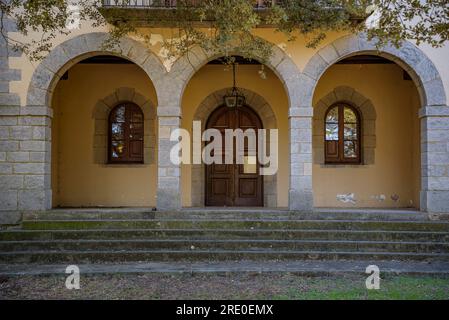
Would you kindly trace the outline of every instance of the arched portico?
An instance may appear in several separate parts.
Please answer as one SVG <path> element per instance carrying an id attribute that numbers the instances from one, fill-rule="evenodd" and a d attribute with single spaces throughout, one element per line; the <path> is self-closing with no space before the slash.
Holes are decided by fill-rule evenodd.
<path id="1" fill-rule="evenodd" d="M 446 97 L 444 87 L 438 71 L 430 59 L 417 47 L 411 43 L 406 41 L 399 49 L 392 46 L 387 46 L 377 49 L 375 41 L 368 41 L 365 35 L 357 35 L 346 36 L 338 39 L 318 51 L 308 62 L 303 71 L 304 86 L 307 86 L 306 93 L 301 95 L 301 103 L 311 104 L 314 90 L 319 79 L 330 66 L 343 59 L 351 56 L 364 54 L 379 55 L 395 62 L 410 74 L 420 93 L 422 106 L 446 106 Z"/>
<path id="2" fill-rule="evenodd" d="M 290 170 L 289 207 L 293 210 L 311 210 L 313 206 L 312 177 L 312 100 L 317 82 L 325 71 L 336 62 L 347 57 L 360 54 L 369 54 L 380 55 L 395 62 L 406 70 L 412 77 L 420 94 L 421 102 L 422 185 L 421 196 L 421 206 L 423 210 L 438 212 L 449 210 L 449 194 L 447 170 L 449 166 L 449 151 L 447 146 L 449 121 L 449 110 L 443 85 L 439 74 L 432 62 L 419 48 L 406 41 L 401 49 L 388 46 L 379 50 L 375 47 L 375 43 L 367 40 L 363 35 L 340 38 L 318 51 L 307 64 L 302 73 L 288 55 L 278 47 L 274 46 L 274 52 L 267 64 L 280 80 L 288 97 L 290 133 Z M 86 57 L 105 54 L 100 45 L 108 35 L 104 33 L 92 33 L 79 36 L 69 40 L 56 47 L 35 70 L 30 83 L 25 107 L 20 107 L 23 125 L 36 126 L 36 140 L 22 142 L 22 147 L 38 156 L 33 164 L 24 169 L 31 173 L 26 188 L 20 192 L 18 202 L 19 209 L 27 210 L 46 209 L 51 207 L 51 124 L 52 113 L 51 106 L 52 93 L 58 81 L 69 68 Z M 179 128 L 182 114 L 181 103 L 185 88 L 194 73 L 208 62 L 216 57 L 196 48 L 176 61 L 168 73 L 160 60 L 147 48 L 137 41 L 126 38 L 122 40 L 120 53 L 114 52 L 105 53 L 122 57 L 135 63 L 146 73 L 153 83 L 157 93 L 158 139 L 158 179 L 157 206 L 161 209 L 181 209 L 181 168 L 168 162 L 171 147 L 176 143 L 170 141 L 171 129 Z M 445 170 L 435 170 L 444 166 Z"/>
<path id="3" fill-rule="evenodd" d="M 303 108 L 300 99 L 303 88 L 301 87 L 302 77 L 296 65 L 288 55 L 277 46 L 273 46 L 273 54 L 266 64 L 274 73 L 282 83 L 288 99 L 290 125 L 291 129 L 290 138 L 290 159 L 289 208 L 297 210 L 310 210 L 313 204 L 311 171 L 312 159 L 312 133 L 310 129 L 312 121 L 312 107 Z M 219 57 L 205 52 L 201 48 L 195 47 L 187 54 L 176 61 L 168 74 L 166 87 L 170 88 L 159 98 L 160 105 L 158 109 L 159 117 L 159 130 L 166 133 L 165 139 L 160 136 L 159 160 L 169 157 L 170 148 L 173 144 L 167 134 L 175 126 L 179 126 L 182 113 L 181 103 L 185 88 L 196 71 L 213 59 Z M 163 202 L 168 205 L 179 204 L 179 191 L 177 177 L 180 181 L 179 172 L 179 167 L 166 162 L 161 164 L 163 173 L 172 172 L 175 174 L 166 178 L 167 182 L 159 185 L 167 185 L 167 190 L 160 190 L 158 197 L 167 198 Z"/>
<path id="4" fill-rule="evenodd" d="M 42 210 L 52 208 L 51 171 L 51 120 L 53 113 L 51 106 L 54 90 L 59 81 L 66 71 L 79 62 L 89 57 L 101 55 L 114 55 L 128 60 L 140 67 L 151 80 L 158 96 L 161 86 L 161 79 L 166 75 L 166 70 L 160 60 L 147 48 L 139 42 L 128 38 L 122 38 L 120 45 L 120 52 L 106 52 L 100 47 L 108 35 L 105 33 L 88 33 L 73 38 L 62 43 L 53 49 L 49 54 L 37 67 L 33 74 L 29 85 L 26 103 L 26 107 L 21 107 L 21 113 L 24 117 L 22 124 L 36 126 L 35 131 L 39 133 L 34 141 L 28 141 L 24 147 L 39 156 L 28 170 L 32 170 L 33 174 L 30 179 L 29 189 L 22 191 L 19 208 L 25 210 Z"/>
<path id="5" fill-rule="evenodd" d="M 393 61 L 405 70 L 412 78 L 420 95 L 421 105 L 419 116 L 421 120 L 421 210 L 433 212 L 444 212 L 449 210 L 449 197 L 448 178 L 445 170 L 436 170 L 440 168 L 447 168 L 449 164 L 449 151 L 446 145 L 449 138 L 449 133 L 443 129 L 449 127 L 449 109 L 443 84 L 438 71 L 430 59 L 417 47 L 409 42 L 404 42 L 401 48 L 389 46 L 377 49 L 374 41 L 368 41 L 365 35 L 352 35 L 340 38 L 318 51 L 309 61 L 304 69 L 302 76 L 304 90 L 300 96 L 301 105 L 311 106 L 313 97 L 318 81 L 327 69 L 338 61 L 351 56 L 363 54 L 378 55 Z"/>

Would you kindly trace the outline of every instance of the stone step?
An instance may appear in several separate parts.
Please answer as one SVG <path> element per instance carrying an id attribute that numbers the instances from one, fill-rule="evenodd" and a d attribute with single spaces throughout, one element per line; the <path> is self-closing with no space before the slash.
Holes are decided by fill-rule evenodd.
<path id="1" fill-rule="evenodd" d="M 383 230 L 387 231 L 391 230 L 402 231 L 436 231 L 449 232 L 449 222 L 433 221 L 372 221 L 350 220 L 288 220 L 284 221 L 260 219 L 254 220 L 195 220 L 191 219 L 187 220 L 157 220 L 136 219 L 132 220 L 43 220 L 25 221 L 21 224 L 24 230 L 74 230 L 97 229 L 204 229 L 247 229 L 252 230 L 281 229 L 288 230 L 301 229 L 336 230 Z"/>
<path id="2" fill-rule="evenodd" d="M 238 261 L 196 262 L 173 261 L 163 262 L 158 261 L 146 262 L 82 264 L 78 265 L 83 275 L 111 274 L 156 274 L 160 273 L 167 274 L 207 274 L 224 275 L 248 273 L 253 274 L 273 273 L 277 274 L 288 273 L 304 276 L 322 276 L 351 274 L 364 275 L 368 266 L 373 264 L 373 260 L 343 260 L 337 261 L 333 260 L 323 261 L 310 260 L 288 261 L 283 262 L 267 260 L 251 261 L 242 260 Z M 449 276 L 449 263 L 442 261 L 423 262 L 419 261 L 385 261 L 379 260 L 374 263 L 379 267 L 382 277 L 387 274 L 397 275 L 401 274 L 434 276 Z M 0 275 L 9 277 L 16 276 L 55 275 L 59 276 L 66 273 L 67 264 L 0 264 Z"/>
<path id="3" fill-rule="evenodd" d="M 269 211 L 269 210 L 256 211 L 248 210 L 237 211 L 233 209 L 227 210 L 225 209 L 218 211 L 204 209 L 198 210 L 190 209 L 187 209 L 175 212 L 164 212 L 162 213 L 156 212 L 155 217 L 159 219 L 251 219 L 265 219 L 304 220 L 372 220 L 395 221 L 425 221 L 430 219 L 435 220 L 444 220 L 445 216 L 441 215 L 430 215 L 426 213 L 413 210 L 375 210 L 367 209 L 363 210 L 327 209 L 316 209 L 311 212 L 303 212 L 280 210 Z"/>
<path id="4" fill-rule="evenodd" d="M 126 211 L 113 209 L 115 210 L 53 210 L 42 212 L 27 212 L 23 214 L 23 221 L 50 220 L 131 220 L 136 219 L 140 220 L 149 219 L 156 219 L 156 212 L 152 212 L 151 210 L 145 211 L 140 211 L 136 210 L 132 211 Z"/>
<path id="5" fill-rule="evenodd" d="M 166 212 L 156 212 L 146 209 L 136 210 L 104 209 L 57 209 L 49 211 L 41 212 L 24 213 L 23 218 L 25 221 L 32 220 L 107 220 L 156 219 L 160 220 L 165 219 L 202 219 L 209 220 L 213 219 L 248 220 L 260 219 L 271 220 L 373 220 L 396 221 L 424 221 L 429 220 L 429 217 L 436 220 L 441 217 L 417 211 L 409 210 L 354 210 L 350 211 L 340 210 L 328 211 L 322 210 L 311 212 L 298 212 L 282 210 L 250 210 L 246 209 L 238 210 L 233 209 L 213 210 L 195 210 L 191 209 L 178 211 Z"/>
<path id="6" fill-rule="evenodd" d="M 424 214 L 418 212 L 396 211 L 392 213 L 373 211 L 347 211 L 302 213 L 277 210 L 185 210 L 174 212 L 156 212 L 141 209 L 131 210 L 54 210 L 41 213 L 26 213 L 20 229 L 0 230 L 0 263 L 97 263 L 139 261 L 208 261 L 233 261 L 245 259 L 255 261 L 278 260 L 293 261 L 313 259 L 318 260 L 365 260 L 442 261 L 449 261 L 449 221 L 434 221 Z"/>
<path id="7" fill-rule="evenodd" d="M 322 251 L 375 252 L 401 252 L 430 253 L 449 253 L 449 243 L 441 242 L 419 242 L 353 241 L 299 240 L 225 240 L 207 239 L 199 240 L 177 239 L 167 239 L 163 240 L 157 239 L 135 240 L 126 239 L 122 240 L 91 240 L 23 241 L 4 241 L 0 242 L 0 252 L 58 251 L 68 251 L 72 250 L 83 251 L 113 250 L 117 251 L 140 250 L 190 250 L 193 252 L 199 250 L 262 250 L 262 249 Z"/>
<path id="8" fill-rule="evenodd" d="M 193 261 L 197 262 L 202 261 L 225 261 L 256 260 L 260 261 L 271 260 L 287 261 L 310 260 L 315 260 L 319 261 L 326 260 L 369 260 L 374 262 L 378 260 L 417 261 L 427 261 L 431 262 L 436 261 L 449 261 L 449 254 L 445 253 L 414 253 L 392 252 L 352 252 L 340 251 L 336 252 L 322 251 L 286 251 L 275 249 L 263 249 L 259 250 L 165 250 L 146 250 L 124 251 L 114 250 L 106 251 L 41 251 L 19 252 L 0 252 L 0 264 L 21 263 L 68 263 L 72 264 L 118 262 L 126 262 L 137 261 L 141 262 L 162 261 Z"/>
<path id="9" fill-rule="evenodd" d="M 330 230 L 300 229 L 290 230 L 270 229 L 266 230 L 230 229 L 205 229 L 105 229 L 71 230 L 16 230 L 0 231 L 0 241 L 47 240 L 63 240 L 128 239 L 186 239 L 190 240 L 201 239 L 262 239 L 285 240 L 348 240 L 371 241 L 418 241 L 449 242 L 449 232 L 406 231 L 336 230 Z"/>

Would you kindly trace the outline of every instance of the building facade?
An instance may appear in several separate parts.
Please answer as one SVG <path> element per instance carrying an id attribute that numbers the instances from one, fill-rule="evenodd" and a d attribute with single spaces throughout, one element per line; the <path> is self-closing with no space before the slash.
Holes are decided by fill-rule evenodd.
<path id="1" fill-rule="evenodd" d="M 166 30 L 160 29 L 160 38 L 154 36 L 149 46 L 139 39 L 123 38 L 119 52 L 102 50 L 108 30 L 83 27 L 68 36 L 55 38 L 53 50 L 40 62 L 30 62 L 26 56 L 8 49 L 6 43 L 0 42 L 0 224 L 19 222 L 22 212 L 47 210 L 58 207 L 154 207 L 160 210 L 175 210 L 191 207 L 220 206 L 252 206 L 307 211 L 320 207 L 383 208 L 413 208 L 434 213 L 449 212 L 449 109 L 447 101 L 449 87 L 448 46 L 437 49 L 406 42 L 400 49 L 390 46 L 379 49 L 362 34 L 330 33 L 317 49 L 306 48 L 303 38 L 291 42 L 267 27 L 255 31 L 257 36 L 273 45 L 274 53 L 264 67 L 257 62 L 237 64 L 237 84 L 246 99 L 246 109 L 240 109 L 238 117 L 224 110 L 219 114 L 223 99 L 233 82 L 233 73 L 213 61 L 219 58 L 197 48 L 173 61 L 165 59 L 161 41 Z M 170 140 L 171 131 L 182 128 L 193 134 L 194 121 L 201 121 L 202 129 L 222 125 L 234 128 L 253 127 L 278 130 L 278 169 L 276 173 L 251 180 L 240 167 L 212 168 L 203 164 L 173 164 L 169 155 L 176 142 Z M 8 32 L 15 33 L 14 24 L 7 24 Z M 263 67 L 266 76 L 259 76 Z M 248 201 L 252 196 L 257 202 Z"/>

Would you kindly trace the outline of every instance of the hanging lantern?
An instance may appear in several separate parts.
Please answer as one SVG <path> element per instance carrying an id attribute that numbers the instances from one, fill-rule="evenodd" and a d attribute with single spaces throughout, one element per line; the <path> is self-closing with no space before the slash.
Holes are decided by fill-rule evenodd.
<path id="1" fill-rule="evenodd" d="M 241 107 L 245 105 L 246 98 L 245 97 L 238 89 L 236 86 L 236 74 L 235 63 L 233 63 L 233 86 L 230 92 L 227 93 L 224 97 L 224 103 L 227 107 L 232 108 Z"/>

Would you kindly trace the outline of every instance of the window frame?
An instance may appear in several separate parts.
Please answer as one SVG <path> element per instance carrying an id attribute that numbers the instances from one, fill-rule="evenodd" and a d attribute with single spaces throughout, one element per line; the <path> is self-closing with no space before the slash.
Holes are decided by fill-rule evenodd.
<path id="1" fill-rule="evenodd" d="M 141 108 L 134 102 L 125 101 L 119 103 L 114 107 L 110 111 L 108 117 L 108 164 L 144 164 L 144 149 L 145 131 L 145 127 L 144 123 L 145 121 L 144 114 Z M 113 123 L 116 123 L 112 118 L 118 108 L 123 107 L 121 106 L 125 106 L 125 116 L 124 143 L 126 150 L 127 154 L 126 158 L 116 159 L 112 157 L 112 145 L 113 141 L 120 141 L 113 139 L 112 127 Z M 133 108 L 133 112 L 138 111 L 142 118 L 141 127 L 142 125 L 140 132 L 142 137 L 141 144 L 141 153 L 138 161 L 131 157 L 129 153 L 131 141 L 130 136 L 130 132 L 131 116 L 129 112 L 129 108 Z"/>
<path id="2" fill-rule="evenodd" d="M 325 164 L 336 165 L 362 165 L 362 152 L 363 148 L 362 133 L 362 119 L 360 111 L 356 107 L 349 103 L 345 101 L 341 101 L 332 104 L 326 111 L 324 119 L 324 150 Z M 344 118 L 344 108 L 348 108 L 353 111 L 356 117 L 357 121 L 357 139 L 352 141 L 357 141 L 357 157 L 353 158 L 348 158 L 344 156 L 344 129 L 345 125 Z M 326 134 L 326 128 L 328 123 L 327 119 L 329 112 L 333 110 L 334 108 L 338 108 L 338 158 L 330 158 L 328 155 L 328 142 Z"/>

